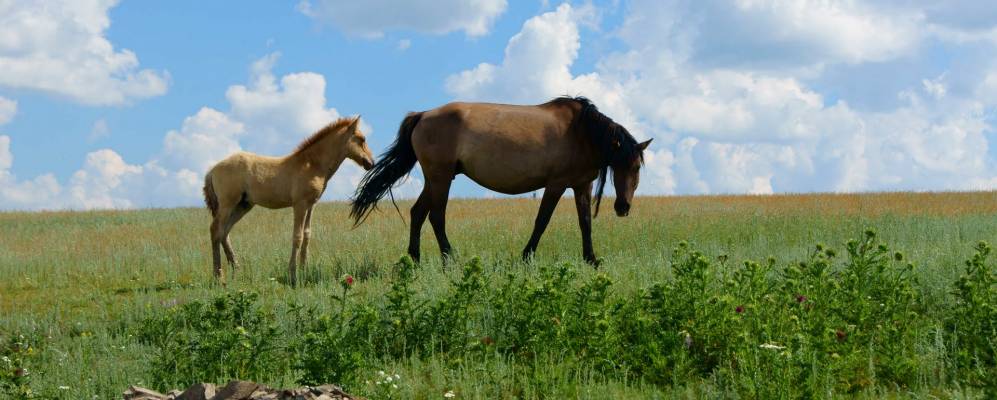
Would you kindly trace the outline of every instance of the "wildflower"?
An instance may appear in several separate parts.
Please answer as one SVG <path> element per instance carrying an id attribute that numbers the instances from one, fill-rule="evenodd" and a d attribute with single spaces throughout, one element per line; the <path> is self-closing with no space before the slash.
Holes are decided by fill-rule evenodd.
<path id="1" fill-rule="evenodd" d="M 68 390 L 71 388 L 68 386 L 58 386 L 58 389 L 63 390 Z"/>
<path id="2" fill-rule="evenodd" d="M 28 375 L 28 370 L 25 368 L 19 368 L 14 371 L 15 378 L 16 377 L 23 377 L 27 375 Z"/>
<path id="3" fill-rule="evenodd" d="M 683 331 L 682 334 L 684 334 L 684 342 L 683 340 L 684 345 L 687 349 L 692 347 L 693 343 L 693 340 L 691 336 L 688 332 Z"/>
<path id="4" fill-rule="evenodd" d="M 496 342 L 490 336 L 486 336 L 481 339 L 481 343 L 484 345 L 489 346 L 494 344 Z"/>
<path id="5" fill-rule="evenodd" d="M 398 387 L 396 384 L 392 384 L 392 388 L 395 389 L 399 388 Z"/>
<path id="6" fill-rule="evenodd" d="M 736 313 L 740 314 L 744 312 L 744 306 L 742 305 L 740 305 L 735 308 Z"/>
<path id="7" fill-rule="evenodd" d="M 844 341 L 847 337 L 847 333 L 842 330 L 838 329 L 840 330 L 836 330 L 835 334 L 838 340 L 840 341 Z"/>
<path id="8" fill-rule="evenodd" d="M 348 290 L 354 283 L 354 279 L 352 275 L 346 274 L 341 279 L 340 283 L 344 290 Z"/>
<path id="9" fill-rule="evenodd" d="M 448 390 L 450 391 L 445 392 L 443 396 L 446 398 L 452 398 L 456 396 L 456 395 L 452 390 Z"/>
<path id="10" fill-rule="evenodd" d="M 394 376 L 395 380 L 400 380 L 400 375 L 396 374 Z"/>
<path id="11" fill-rule="evenodd" d="M 767 344 L 763 344 L 759 345 L 760 348 L 770 350 L 781 350 L 786 348 L 783 346 L 775 345 L 777 344 L 765 343 Z"/>
<path id="12" fill-rule="evenodd" d="M 798 303 L 803 303 L 807 301 L 807 297 L 803 295 L 799 295 L 799 293 L 796 297 L 796 299 Z"/>

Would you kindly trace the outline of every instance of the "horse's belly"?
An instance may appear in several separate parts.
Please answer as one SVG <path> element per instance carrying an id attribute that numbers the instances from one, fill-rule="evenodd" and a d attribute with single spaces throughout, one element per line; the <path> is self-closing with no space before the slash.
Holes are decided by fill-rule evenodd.
<path id="1" fill-rule="evenodd" d="M 506 194 L 519 194 L 537 190 L 546 186 L 548 177 L 540 173 L 540 169 L 523 164 L 469 160 L 462 162 L 463 172 L 469 179 L 490 190 Z"/>

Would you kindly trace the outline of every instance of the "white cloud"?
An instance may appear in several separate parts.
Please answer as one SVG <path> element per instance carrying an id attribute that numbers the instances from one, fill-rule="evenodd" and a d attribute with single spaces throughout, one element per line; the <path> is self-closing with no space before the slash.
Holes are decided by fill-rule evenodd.
<path id="1" fill-rule="evenodd" d="M 43 2 L 29 1 L 0 1 L 0 86 L 18 89 L 31 89 L 66 97 L 81 103 L 91 105 L 118 105 L 132 100 L 162 95 L 167 91 L 169 75 L 165 72 L 139 68 L 138 57 L 130 50 L 116 50 L 104 33 L 110 25 L 108 12 L 117 2 L 113 0 L 60 0 Z"/>
<path id="2" fill-rule="evenodd" d="M 456 31 L 462 31 L 469 36 L 480 36 L 488 33 L 495 20 L 504 12 L 507 6 L 506 0 L 420 0 L 400 2 L 387 0 L 354 1 L 350 0 L 302 0 L 298 5 L 298 10 L 316 20 L 331 24 L 350 34 L 368 37 L 381 37 L 386 31 L 399 30 L 410 30 L 427 33 L 440 34 Z"/>
<path id="3" fill-rule="evenodd" d="M 640 188 L 642 193 L 768 193 L 782 191 L 822 191 L 960 189 L 994 187 L 997 181 L 987 139 L 995 113 L 997 76 L 984 67 L 951 83 L 948 74 L 920 77 L 898 95 L 895 107 L 878 110 L 855 109 L 842 99 L 832 100 L 807 83 L 831 65 L 870 64 L 893 60 L 900 66 L 905 58 L 924 50 L 922 44 L 931 33 L 918 25 L 933 14 L 926 10 L 890 4 L 873 7 L 850 1 L 767 1 L 739 0 L 723 3 L 637 1 L 630 4 L 622 26 L 616 31 L 624 49 L 600 55 L 595 71 L 578 75 L 570 72 L 581 46 L 578 11 L 566 4 L 530 19 L 509 42 L 501 64 L 484 64 L 448 77 L 445 88 L 458 99 L 534 103 L 564 93 L 588 95 L 610 115 L 639 135 L 655 137 Z M 996 65 L 991 46 L 983 49 L 983 65 Z"/>
<path id="4" fill-rule="evenodd" d="M 110 136 L 110 131 L 107 123 L 105 119 L 101 118 L 95 121 L 88 136 L 88 141 L 93 142 Z"/>
<path id="5" fill-rule="evenodd" d="M 13 119 L 17 111 L 18 102 L 0 96 L 0 125 L 4 125 Z"/>
<path id="6" fill-rule="evenodd" d="M 183 121 L 180 128 L 166 133 L 161 151 L 145 163 L 131 164 L 111 149 L 102 149 L 87 154 L 83 167 L 74 173 L 65 185 L 61 184 L 50 173 L 28 181 L 18 180 L 10 171 L 13 161 L 9 136 L 0 136 L 0 208 L 17 209 L 60 209 L 127 208 L 157 206 L 197 205 L 201 203 L 201 187 L 206 170 L 216 162 L 234 152 L 255 147 L 263 154 L 280 155 L 289 152 L 299 141 L 339 116 L 335 109 L 325 107 L 325 80 L 321 75 L 312 73 L 292 73 L 277 79 L 271 71 L 277 55 L 269 55 L 252 64 L 250 87 L 239 85 L 231 86 L 226 94 L 231 107 L 228 113 L 205 107 Z M 326 193 L 325 199 L 341 199 L 351 195 L 363 171 L 348 160 L 332 179 Z M 371 134 L 371 128 L 363 124 L 364 133 Z"/>

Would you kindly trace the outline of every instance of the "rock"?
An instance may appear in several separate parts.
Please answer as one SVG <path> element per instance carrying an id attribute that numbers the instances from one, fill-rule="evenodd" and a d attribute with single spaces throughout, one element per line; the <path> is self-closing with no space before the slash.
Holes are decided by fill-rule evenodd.
<path id="1" fill-rule="evenodd" d="M 134 386 L 130 386 L 123 394 L 124 400 L 166 400 L 167 396 L 161 393 L 148 389 Z"/>
<path id="2" fill-rule="evenodd" d="M 258 389 L 259 385 L 253 382 L 247 381 L 241 381 L 235 380 L 230 382 L 215 395 L 211 400 L 246 400 L 250 399 L 250 395 Z"/>
<path id="3" fill-rule="evenodd" d="M 279 390 L 248 381 L 232 381 L 219 390 L 214 384 L 202 383 L 192 385 L 182 392 L 178 390 L 170 391 L 167 396 L 151 390 L 132 386 L 124 394 L 124 400 L 351 400 L 356 399 L 343 391 L 338 385 L 326 385 Z"/>
<path id="4" fill-rule="evenodd" d="M 211 400 L 216 394 L 217 389 L 214 384 L 206 383 L 200 383 L 189 386 L 179 397 L 176 397 L 176 400 Z"/>

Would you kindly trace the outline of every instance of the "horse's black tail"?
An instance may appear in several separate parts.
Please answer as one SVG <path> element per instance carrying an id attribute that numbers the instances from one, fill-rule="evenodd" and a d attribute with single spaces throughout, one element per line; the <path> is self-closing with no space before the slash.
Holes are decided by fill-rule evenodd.
<path id="1" fill-rule="evenodd" d="M 367 173 L 363 177 L 354 195 L 350 216 L 354 219 L 354 226 L 361 224 L 368 214 L 375 209 L 377 203 L 393 186 L 395 182 L 407 175 L 414 166 L 417 160 L 411 141 L 412 132 L 421 119 L 423 112 L 413 113 L 408 114 L 400 126 L 396 140 Z"/>

